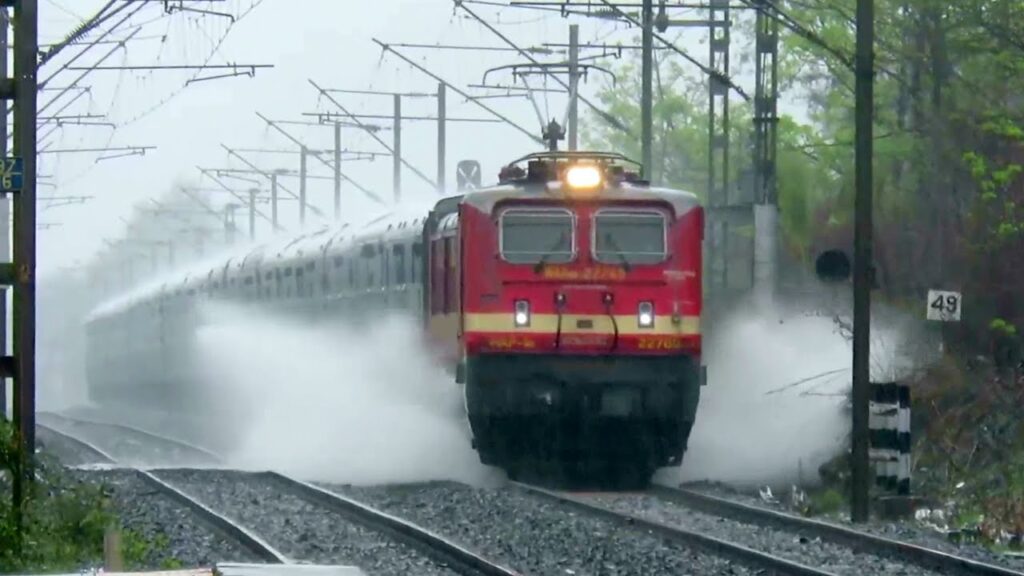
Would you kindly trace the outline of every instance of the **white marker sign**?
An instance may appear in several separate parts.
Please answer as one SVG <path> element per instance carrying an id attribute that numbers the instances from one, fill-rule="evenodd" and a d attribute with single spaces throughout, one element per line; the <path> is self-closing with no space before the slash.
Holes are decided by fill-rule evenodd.
<path id="1" fill-rule="evenodd" d="M 927 319 L 937 321 L 950 321 L 959 322 L 961 317 L 962 298 L 960 292 L 935 290 L 929 290 L 927 298 Z"/>

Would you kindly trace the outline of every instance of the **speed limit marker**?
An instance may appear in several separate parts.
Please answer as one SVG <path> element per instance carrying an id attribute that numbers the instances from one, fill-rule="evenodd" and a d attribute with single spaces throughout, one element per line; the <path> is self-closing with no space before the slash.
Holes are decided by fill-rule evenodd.
<path id="1" fill-rule="evenodd" d="M 953 291 L 929 290 L 927 298 L 927 320 L 950 322 L 959 322 L 961 318 L 962 298 L 961 293 Z"/>

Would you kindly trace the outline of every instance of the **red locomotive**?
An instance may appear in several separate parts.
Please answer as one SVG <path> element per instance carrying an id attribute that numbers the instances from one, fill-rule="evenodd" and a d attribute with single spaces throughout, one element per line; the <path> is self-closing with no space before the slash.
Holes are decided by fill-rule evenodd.
<path id="1" fill-rule="evenodd" d="M 502 169 L 499 183 L 440 200 L 428 214 L 395 215 L 374 221 L 353 232 L 352 226 L 324 229 L 280 244 L 254 247 L 214 265 L 206 263 L 174 280 L 129 294 L 96 310 L 88 322 L 89 380 L 94 400 L 136 398 L 149 400 L 172 392 L 178 401 L 188 384 L 189 349 L 199 317 L 194 307 L 204 299 L 224 299 L 305 318 L 309 322 L 355 322 L 384 310 L 405 312 L 423 319 L 427 336 L 464 387 L 465 403 L 475 445 L 482 461 L 516 472 L 538 460 L 585 465 L 602 464 L 612 471 L 639 473 L 646 479 L 655 468 L 680 464 L 695 417 L 703 378 L 701 348 L 703 210 L 694 194 L 652 186 L 640 178 L 637 165 L 618 154 L 590 152 L 545 152 L 527 156 Z M 160 346 L 124 346 L 132 342 L 160 342 Z"/>
<path id="2" fill-rule="evenodd" d="M 653 187 L 639 179 L 625 158 L 617 154 L 550 152 L 527 156 L 503 169 L 499 184 L 439 204 L 432 213 L 424 232 L 429 243 L 430 277 L 428 327 L 433 340 L 444 342 L 458 364 L 458 380 L 465 384 L 467 410 L 481 460 L 514 470 L 535 457 L 580 464 L 605 463 L 612 469 L 646 472 L 680 463 L 695 416 L 701 382 L 701 336 L 703 211 L 694 194 Z"/>

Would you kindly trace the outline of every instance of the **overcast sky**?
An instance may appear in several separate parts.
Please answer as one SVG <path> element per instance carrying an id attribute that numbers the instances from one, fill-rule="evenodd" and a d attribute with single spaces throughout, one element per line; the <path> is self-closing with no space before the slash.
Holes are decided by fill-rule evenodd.
<path id="1" fill-rule="evenodd" d="M 453 7 L 453 0 L 262 0 L 236 0 L 191 5 L 245 15 L 232 25 L 228 18 L 194 14 L 163 15 L 161 2 L 153 2 L 111 36 L 123 37 L 144 23 L 132 41 L 105 60 L 103 65 L 200 64 L 210 58 L 210 63 L 272 64 L 274 68 L 257 70 L 255 75 L 199 82 L 179 90 L 194 71 L 93 71 L 80 82 L 92 90 L 60 114 L 104 114 L 118 129 L 101 126 L 66 126 L 40 143 L 53 149 L 135 146 L 156 146 L 144 155 L 98 160 L 98 153 L 44 154 L 39 172 L 46 177 L 39 196 L 91 196 L 84 204 L 48 208 L 42 201 L 39 222 L 60 225 L 39 230 L 39 271 L 87 263 L 104 241 L 122 236 L 134 206 L 167 193 L 178 183 L 215 185 L 208 180 L 201 182 L 198 167 L 245 168 L 222 149 L 221 144 L 236 148 L 297 149 L 290 141 L 268 129 L 255 113 L 277 120 L 303 120 L 303 112 L 336 110 L 309 83 L 309 78 L 328 88 L 435 92 L 437 83 L 392 55 L 384 55 L 372 38 L 387 42 L 504 46 L 495 35 Z M 567 41 L 570 22 L 580 23 L 582 42 L 630 42 L 636 33 L 623 23 L 581 18 L 566 20 L 555 14 L 470 4 L 473 9 L 522 46 Z M 448 182 L 453 185 L 455 162 L 470 157 L 481 161 L 486 179 L 493 181 L 500 165 L 539 148 L 528 137 L 503 124 L 450 124 L 448 142 Z M 487 68 L 523 61 L 513 53 L 397 48 L 458 87 L 480 83 Z M 41 0 L 40 42 L 55 42 L 108 0 Z M 432 179 L 436 171 L 436 123 L 410 122 L 403 125 L 404 157 Z M 373 162 L 349 162 L 343 169 L 352 179 L 390 201 L 392 187 L 390 158 L 379 158 Z M 534 109 L 526 99 L 493 99 L 484 101 L 533 132 L 540 132 Z M 392 100 L 385 96 L 337 95 L 339 101 L 356 113 L 391 114 Z M 358 218 L 384 208 L 346 184 L 342 201 L 346 215 Z M 332 130 L 316 127 L 284 126 L 314 149 L 332 146 Z M 246 154 L 263 169 L 298 168 L 298 155 Z M 330 215 L 332 183 L 328 180 L 312 180 L 309 189 L 310 201 Z M 356 129 L 344 130 L 344 146 L 352 150 L 385 151 L 370 136 Z M 487 113 L 450 92 L 449 117 L 489 118 Z M 703 62 L 707 51 L 704 31 L 692 31 L 678 44 Z M 404 195 L 426 197 L 435 193 L 408 168 L 403 171 Z M 404 114 L 435 115 L 434 99 L 406 99 Z M 115 46 L 96 46 L 74 65 L 93 64 Z M 66 55 L 45 66 L 39 77 L 44 80 L 80 49 L 68 49 Z M 296 225 L 297 202 L 281 203 L 283 224 Z M 65 69 L 49 85 L 66 87 L 83 72 Z M 550 115 L 562 119 L 566 97 L 557 94 L 549 99 Z M 311 158 L 311 175 L 328 176 L 330 169 Z M 744 38 L 735 42 L 734 63 L 750 44 Z M 592 96 L 600 84 L 595 75 L 581 91 Z M 71 100 L 71 92 L 42 113 L 51 114 Z M 492 75 L 490 83 L 512 84 L 511 76 Z M 704 12 L 682 11 L 678 17 L 703 18 Z M 242 191 L 256 184 L 225 180 Z M 40 96 L 41 108 L 57 92 L 47 91 Z M 742 75 L 737 79 L 752 93 L 751 79 Z M 297 180 L 288 179 L 285 184 L 297 190 Z M 390 145 L 391 131 L 380 133 Z M 364 120 L 388 126 L 388 120 Z"/>

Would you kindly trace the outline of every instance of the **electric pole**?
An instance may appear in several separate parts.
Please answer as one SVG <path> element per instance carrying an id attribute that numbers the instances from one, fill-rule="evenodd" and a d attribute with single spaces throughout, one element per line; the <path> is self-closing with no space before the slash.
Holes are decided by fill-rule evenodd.
<path id="1" fill-rule="evenodd" d="M 300 152 L 300 186 L 299 197 L 300 209 L 299 213 L 300 221 L 300 228 L 305 225 L 307 194 L 307 157 L 308 153 L 307 148 L 303 145 Z"/>
<path id="2" fill-rule="evenodd" d="M 271 183 L 271 200 L 272 222 L 272 227 L 275 234 L 279 231 L 278 218 L 278 175 L 276 171 L 271 173 L 270 177 Z"/>
<path id="3" fill-rule="evenodd" d="M 18 433 L 18 472 L 12 479 L 14 503 L 17 526 L 22 527 L 22 510 L 27 487 L 33 477 L 32 458 L 35 446 L 35 283 L 36 257 L 36 174 L 38 34 L 37 0 L 3 0 L 0 5 L 6 7 L 14 6 L 14 82 L 6 81 L 2 90 L 4 99 L 14 99 L 14 158 L 5 158 L 2 178 L 3 192 L 14 192 L 13 221 L 13 264 L 4 267 L 5 283 L 14 285 L 13 314 L 13 356 L 4 356 L 2 370 L 5 376 L 14 376 L 14 423 Z"/>
<path id="4" fill-rule="evenodd" d="M 393 136 L 394 137 L 393 148 L 393 191 L 395 204 L 399 203 L 401 195 L 401 167 L 402 163 L 401 140 L 401 122 L 402 118 L 401 107 L 401 94 L 393 94 L 394 103 Z"/>
<path id="5" fill-rule="evenodd" d="M 852 478 L 851 521 L 862 522 L 869 520 L 870 458 L 869 404 L 870 393 L 870 292 L 873 281 L 872 244 L 873 146 L 873 88 L 874 0 L 858 0 L 856 16 L 855 155 L 855 218 L 854 297 L 852 390 L 853 402 L 852 427 Z"/>
<path id="6" fill-rule="evenodd" d="M 340 121 L 335 121 L 333 125 L 334 131 L 334 161 L 333 165 L 334 187 L 334 216 L 335 220 L 340 219 L 341 185 L 341 160 L 342 144 L 341 131 L 342 125 Z"/>
<path id="7" fill-rule="evenodd" d="M 641 138 L 643 173 L 646 178 L 651 179 L 653 163 L 652 153 L 653 147 L 653 49 L 654 17 L 653 0 L 643 0 L 642 13 L 642 80 L 641 103 Z"/>
<path id="8" fill-rule="evenodd" d="M 570 27 L 569 70 L 571 88 L 568 119 L 568 150 L 573 151 L 577 150 L 578 146 L 578 112 L 579 68 L 579 26 L 573 23 Z M 653 51 L 653 39 L 650 47 Z"/>
<path id="9" fill-rule="evenodd" d="M 251 188 L 249 191 L 249 237 L 250 241 L 255 241 L 256 201 L 259 190 L 255 188 Z"/>
<path id="10" fill-rule="evenodd" d="M 9 224 L 10 220 L 10 201 L 5 194 L 0 197 L 0 265 L 6 264 L 10 262 Z M 0 68 L 3 78 L 7 78 L 9 69 L 8 54 L 8 43 L 9 13 L 6 6 L 1 6 L 0 11 Z M 7 331 L 8 333 L 7 286 L 0 286 L 0 356 L 7 356 L 8 352 Z M 6 158 L 8 154 L 8 129 L 7 116 L 8 106 L 7 99 L 3 99 L 0 111 L 0 158 Z M 8 417 L 7 394 L 7 374 L 0 374 L 0 420 L 4 420 Z"/>
<path id="11" fill-rule="evenodd" d="M 446 124 L 447 120 L 446 105 L 446 85 L 442 82 L 438 82 L 437 101 L 438 140 L 437 145 L 437 189 L 439 194 L 445 194 L 446 154 Z"/>

